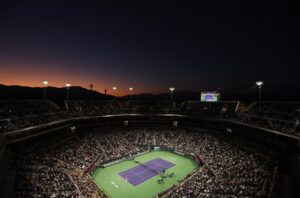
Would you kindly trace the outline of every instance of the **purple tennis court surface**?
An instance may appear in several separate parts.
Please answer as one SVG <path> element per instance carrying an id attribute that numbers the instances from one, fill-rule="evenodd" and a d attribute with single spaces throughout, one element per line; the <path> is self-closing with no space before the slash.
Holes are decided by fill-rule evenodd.
<path id="1" fill-rule="evenodd" d="M 135 167 L 120 173 L 119 174 L 121 177 L 131 184 L 131 185 L 136 186 L 145 181 L 153 177 L 158 174 L 165 169 L 167 169 L 175 165 L 174 163 L 170 162 L 160 158 L 156 158 L 143 164 L 141 164 Z"/>

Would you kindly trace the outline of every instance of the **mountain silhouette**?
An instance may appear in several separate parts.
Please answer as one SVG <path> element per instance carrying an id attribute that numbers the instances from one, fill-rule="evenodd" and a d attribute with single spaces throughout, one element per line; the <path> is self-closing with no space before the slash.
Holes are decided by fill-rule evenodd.
<path id="1" fill-rule="evenodd" d="M 0 84 L 0 99 L 43 99 L 44 97 L 44 88 L 42 87 L 33 87 L 19 86 L 15 85 L 9 86 Z M 72 100 L 92 100 L 90 99 L 97 100 L 114 99 L 115 97 L 110 95 L 106 95 L 93 90 L 86 89 L 79 86 L 69 87 L 69 99 Z M 65 100 L 66 98 L 67 92 L 66 88 L 48 87 L 46 89 L 46 97 L 47 99 L 58 100 Z"/>

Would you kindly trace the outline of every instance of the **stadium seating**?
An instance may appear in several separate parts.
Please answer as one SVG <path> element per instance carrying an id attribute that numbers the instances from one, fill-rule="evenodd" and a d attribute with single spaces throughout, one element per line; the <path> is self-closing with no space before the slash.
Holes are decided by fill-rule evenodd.
<path id="1" fill-rule="evenodd" d="M 100 101 L 102 100 L 95 101 L 97 100 L 91 101 L 93 100 L 88 101 L 76 100 L 69 100 L 71 101 L 66 101 L 67 109 L 70 114 L 74 117 L 83 116 L 93 116 L 106 115 L 110 115 L 118 113 L 120 109 L 120 107 L 117 101 L 113 100 L 108 100 Z"/>
<path id="2" fill-rule="evenodd" d="M 87 177 L 82 176 L 85 171 L 91 164 L 96 163 L 100 164 L 145 149 L 144 145 L 160 146 L 173 149 L 188 154 L 193 153 L 201 157 L 204 165 L 195 173 L 182 182 L 182 184 L 169 190 L 165 195 L 167 197 L 197 197 L 201 196 L 210 197 L 264 197 L 268 195 L 274 174 L 275 165 L 270 156 L 258 151 L 255 146 L 246 147 L 240 142 L 232 140 L 226 140 L 215 135 L 197 132 L 187 129 L 182 129 L 172 130 L 162 127 L 151 129 L 146 128 L 125 130 L 126 129 L 115 129 L 104 132 L 105 131 L 95 128 L 85 128 L 83 132 L 88 132 L 83 138 L 75 137 L 54 147 L 44 148 L 45 150 L 36 154 L 28 153 L 23 149 L 22 154 L 18 156 L 19 169 L 18 180 L 18 195 L 21 197 L 34 197 L 38 195 L 42 195 L 46 197 L 92 197 L 99 196 L 99 191 L 93 182 Z"/>
<path id="3" fill-rule="evenodd" d="M 17 184 L 17 196 L 22 197 L 99 197 L 105 196 L 89 177 L 84 176 L 93 166 L 114 161 L 129 155 L 148 149 L 148 146 L 158 146 L 175 150 L 184 153 L 197 155 L 203 164 L 198 171 L 184 179 L 179 186 L 174 187 L 163 193 L 165 197 L 265 197 L 269 195 L 276 179 L 276 163 L 272 159 L 272 151 L 261 145 L 247 143 L 248 147 L 233 139 L 229 140 L 219 136 L 199 131 L 195 132 L 191 129 L 173 129 L 162 127 L 153 129 L 145 127 L 132 129 L 116 128 L 105 131 L 95 128 L 81 128 L 80 132 L 85 135 L 81 137 L 74 135 L 69 139 L 36 153 L 32 153 L 34 148 L 23 148 L 17 158 L 18 169 Z M 239 109 L 239 102 L 235 101 L 230 102 L 204 103 L 196 101 L 186 101 L 179 105 L 169 101 L 127 101 L 119 102 L 114 100 L 104 101 L 94 101 L 72 100 L 64 102 L 65 106 L 60 106 L 49 100 L 25 101 L 0 101 L 0 133 L 11 132 L 20 129 L 49 123 L 70 118 L 75 118 L 130 113 L 153 114 L 161 114 L 172 113 L 186 115 L 194 118 L 226 120 L 249 124 L 258 127 L 296 136 L 300 136 L 299 117 L 300 103 L 294 102 L 281 103 L 277 102 L 254 102 Z M 0 145 L 4 145 L 5 140 L 4 136 L 0 134 Z"/>
<path id="4" fill-rule="evenodd" d="M 180 112 L 180 108 L 177 108 L 175 102 L 171 101 L 161 101 L 141 100 L 130 100 L 122 103 L 122 111 L 126 113 L 146 113 L 159 114 L 178 113 Z"/>
<path id="5" fill-rule="evenodd" d="M 300 103 L 294 102 L 254 102 L 253 104 L 249 105 L 249 107 L 246 111 L 242 112 L 238 112 L 236 117 L 232 118 L 239 121 L 264 128 L 270 129 L 284 133 L 300 136 L 300 128 L 299 124 L 300 110 Z"/>
<path id="6" fill-rule="evenodd" d="M 6 100 L 4 101 L 0 101 L 0 133 L 3 132 L 11 131 L 41 124 L 47 123 L 58 120 L 68 117 L 68 115 L 64 112 L 53 102 L 49 100 Z"/>
<path id="7" fill-rule="evenodd" d="M 58 106 L 53 101 L 47 100 L 36 100 L 22 101 L 15 100 L 11 101 L 0 101 L 0 133 L 7 132 L 48 123 L 69 118 L 78 117 L 112 115 L 127 113 L 154 114 L 166 114 L 171 113 L 180 114 L 207 119 L 225 119 L 248 124 L 259 127 L 273 130 L 291 135 L 300 136 L 300 128 L 299 124 L 300 110 L 300 103 L 294 102 L 255 102 L 242 109 L 239 109 L 239 102 L 235 101 L 225 101 L 208 103 L 196 101 L 185 101 L 180 106 L 172 101 L 138 101 L 132 100 L 120 102 L 113 100 L 96 100 L 92 101 L 76 100 L 65 101 L 65 106 Z"/>
<path id="8" fill-rule="evenodd" d="M 238 102 L 237 101 L 223 102 L 225 101 L 217 102 L 209 102 L 191 101 L 187 101 L 182 104 L 182 113 L 184 114 L 201 117 L 208 118 L 214 117 L 215 118 L 224 118 L 233 117 L 235 114 L 237 107 Z"/>
<path id="9" fill-rule="evenodd" d="M 291 121 L 295 120 L 295 118 L 299 117 L 300 113 L 300 103 L 294 102 L 255 102 L 248 110 L 248 114 L 256 115 L 259 116 L 264 117 L 268 117 L 276 119 Z"/>

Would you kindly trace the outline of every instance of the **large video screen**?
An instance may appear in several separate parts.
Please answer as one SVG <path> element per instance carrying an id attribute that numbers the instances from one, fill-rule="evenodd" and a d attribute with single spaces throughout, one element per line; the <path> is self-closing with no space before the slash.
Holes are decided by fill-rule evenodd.
<path id="1" fill-rule="evenodd" d="M 220 94 L 215 92 L 202 92 L 201 95 L 201 101 L 204 102 L 218 102 L 220 97 Z"/>

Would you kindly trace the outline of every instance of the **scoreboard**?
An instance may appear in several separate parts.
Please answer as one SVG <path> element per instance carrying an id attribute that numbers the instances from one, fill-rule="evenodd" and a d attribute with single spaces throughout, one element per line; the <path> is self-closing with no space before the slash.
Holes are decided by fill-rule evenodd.
<path id="1" fill-rule="evenodd" d="M 201 102 L 218 102 L 220 98 L 220 94 L 217 92 L 202 92 L 201 95 Z"/>

